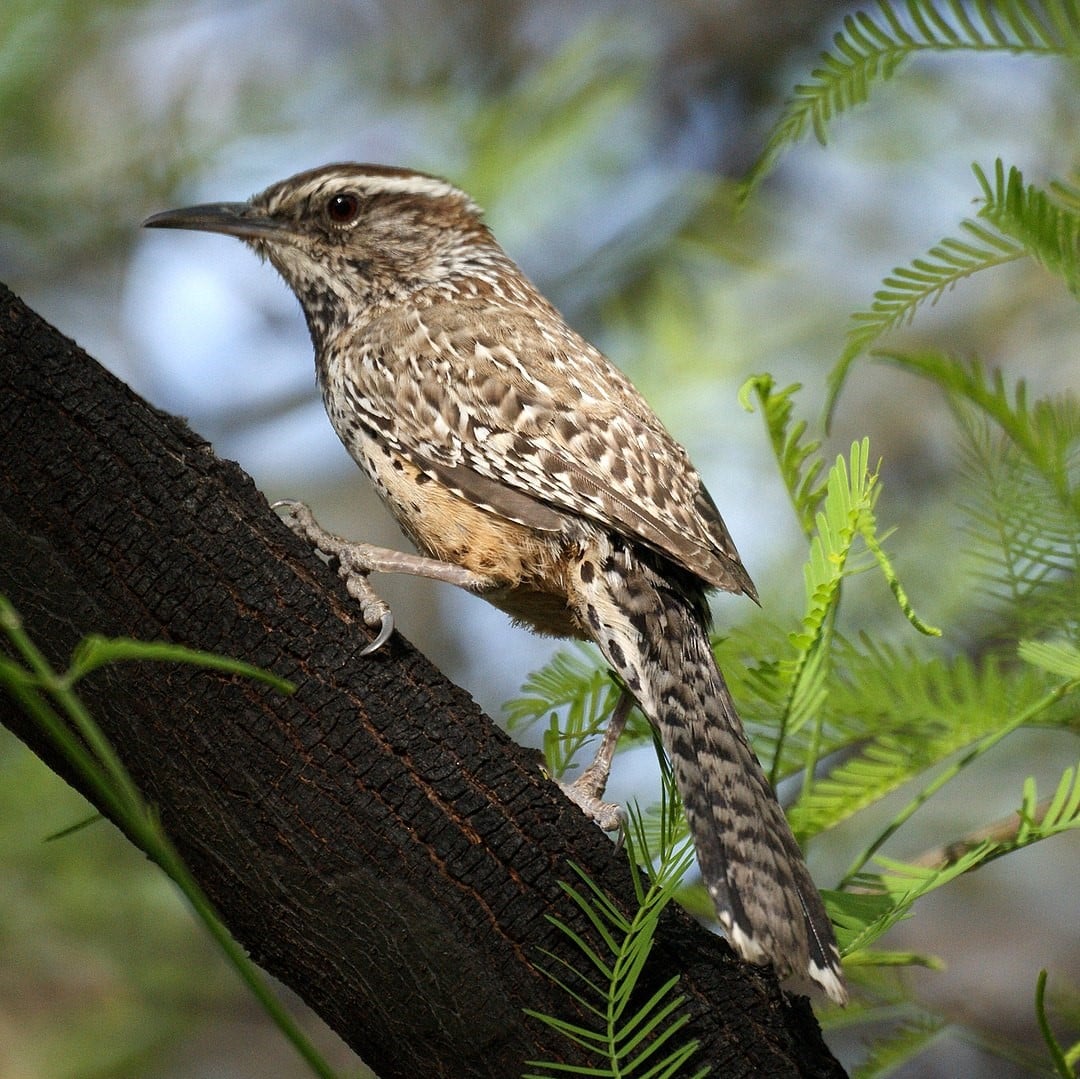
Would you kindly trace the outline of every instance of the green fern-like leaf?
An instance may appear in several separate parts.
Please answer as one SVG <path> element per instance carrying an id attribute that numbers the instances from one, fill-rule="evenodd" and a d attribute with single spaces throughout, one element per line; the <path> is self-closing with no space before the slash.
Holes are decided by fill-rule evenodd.
<path id="1" fill-rule="evenodd" d="M 1080 828 L 1080 765 L 1065 770 L 1054 793 L 1042 813 L 1038 812 L 1039 800 L 1035 781 L 1031 777 L 1025 781 L 1023 801 L 1018 813 L 1021 822 L 1014 841 L 1000 844 L 1002 854 L 1034 842 L 1075 829 Z"/>
<path id="2" fill-rule="evenodd" d="M 978 0 L 974 4 L 959 0 L 907 0 L 902 4 L 879 0 L 870 11 L 858 11 L 844 18 L 842 29 L 833 36 L 833 49 L 824 53 L 809 82 L 797 85 L 740 191 L 740 200 L 745 202 L 787 149 L 812 131 L 822 145 L 826 142 L 828 127 L 833 118 L 867 101 L 872 88 L 890 79 L 906 61 L 920 54 L 965 51 L 1076 58 L 1080 53 L 1080 25 L 1075 0 Z"/>
<path id="3" fill-rule="evenodd" d="M 769 438 L 787 491 L 804 534 L 809 538 L 813 534 L 815 517 L 826 494 L 826 482 L 820 479 L 824 463 L 819 453 L 821 442 L 816 439 L 806 439 L 807 424 L 805 420 L 793 421 L 793 398 L 802 385 L 795 383 L 776 393 L 774 379 L 768 374 L 750 377 L 739 390 L 739 401 L 748 412 L 753 410 L 752 394 L 756 397 L 762 408 Z"/>
<path id="4" fill-rule="evenodd" d="M 933 381 L 952 398 L 966 401 L 993 421 L 1040 470 L 1053 475 L 1055 484 L 1064 492 L 1070 485 L 1070 469 L 1080 435 L 1080 401 L 1069 395 L 1030 402 L 1025 381 L 1020 379 L 1010 391 L 1000 370 L 989 371 L 978 360 L 964 361 L 939 351 L 929 350 L 912 353 L 890 351 L 874 353 L 876 358 Z"/>
<path id="5" fill-rule="evenodd" d="M 960 434 L 960 465 L 964 480 L 964 528 L 970 540 L 967 548 L 978 564 L 977 577 L 985 596 L 1014 623 L 1016 636 L 1044 635 L 1051 628 L 1075 640 L 1080 638 L 1080 498 L 1077 486 L 1077 464 L 1080 459 L 1080 400 L 1070 395 L 1031 400 L 1023 379 L 1009 387 L 1000 371 L 989 371 L 977 360 L 961 360 L 933 350 L 914 353 L 880 352 L 875 357 L 931 380 L 945 392 L 958 422 Z"/>
<path id="6" fill-rule="evenodd" d="M 593 1029 L 531 1010 L 527 1013 L 588 1051 L 595 1061 L 585 1070 L 554 1062 L 529 1061 L 525 1079 L 551 1079 L 552 1075 L 571 1074 L 601 1077 L 641 1076 L 653 1079 L 676 1079 L 698 1049 L 697 1041 L 680 1042 L 676 1036 L 689 1020 L 684 1010 L 685 998 L 676 993 L 678 976 L 669 979 L 642 1002 L 635 993 L 647 963 L 660 914 L 673 897 L 693 858 L 691 843 L 676 828 L 661 826 L 658 847 L 649 848 L 645 837 L 649 831 L 639 813 L 633 810 L 625 838 L 631 863 L 645 865 L 650 876 L 647 889 L 635 874 L 639 908 L 627 917 L 577 865 L 572 867 L 579 881 L 560 885 L 593 929 L 596 941 L 587 940 L 558 916 L 548 919 L 575 944 L 583 960 L 576 968 L 547 952 L 547 957 L 570 975 L 569 981 L 551 970 L 548 976 L 597 1019 Z M 670 823 L 679 812 L 674 785 L 668 768 L 665 773 L 662 817 Z M 707 1067 L 693 1073 L 693 1079 L 705 1079 Z"/>
<path id="7" fill-rule="evenodd" d="M 872 841 L 855 859 L 843 879 L 844 884 L 850 883 L 891 837 L 925 804 L 953 779 L 1020 728 L 1042 722 L 1054 715 L 1057 703 L 1077 688 L 1073 681 L 1055 684 L 1033 699 L 1016 701 L 1006 697 L 998 700 L 991 710 L 997 712 L 998 722 L 968 747 L 960 757 L 943 768 L 902 807 Z M 1005 853 L 1014 848 L 998 843 L 995 850 Z M 1010 680 L 1010 688 L 1015 689 L 1015 684 Z"/>
<path id="8" fill-rule="evenodd" d="M 968 409 L 957 409 L 961 430 L 961 467 L 965 477 L 964 528 L 970 539 L 968 549 L 976 563 L 974 576 L 994 610 L 1008 618 L 1018 636 L 1044 635 L 1052 629 L 1075 639 L 1080 631 L 1080 509 L 1072 492 L 1068 452 L 1057 454 L 1052 445 L 1065 430 L 1055 423 L 1054 433 L 1032 439 L 1032 453 L 1026 453 L 983 415 Z M 1067 451 L 1068 439 L 1062 439 L 1062 449 Z"/>
<path id="9" fill-rule="evenodd" d="M 1022 660 L 1049 672 L 1076 681 L 1080 681 L 1080 650 L 1075 645 L 1065 642 L 1051 642 L 1021 641 L 1018 648 L 1018 654 Z"/>
<path id="10" fill-rule="evenodd" d="M 780 716 L 777 749 L 770 771 L 770 782 L 777 783 L 786 738 L 811 722 L 816 729 L 807 746 L 805 769 L 808 776 L 814 772 L 820 749 L 820 724 L 831 645 L 843 578 L 852 571 L 850 560 L 853 545 L 863 527 L 872 527 L 872 509 L 877 497 L 876 476 L 868 468 L 869 445 L 867 440 L 852 445 L 850 471 L 844 458 L 839 457 L 826 478 L 826 496 L 821 510 L 816 515 L 816 534 L 811 538 L 810 555 L 804 566 L 806 607 L 800 631 L 790 636 L 794 655 L 775 669 L 787 688 Z"/>
<path id="11" fill-rule="evenodd" d="M 788 688 L 779 723 L 780 734 L 770 776 L 774 784 L 780 776 L 785 738 L 812 722 L 814 729 L 803 760 L 806 777 L 813 776 L 824 745 L 822 713 L 842 582 L 846 576 L 876 562 L 906 617 L 919 631 L 937 636 L 940 632 L 922 622 L 915 614 L 883 549 L 874 512 L 879 490 L 876 471 L 871 471 L 868 439 L 852 445 L 849 463 L 840 457 L 828 474 L 826 500 L 816 518 L 817 533 L 811 540 L 810 556 L 803 569 L 807 604 L 800 631 L 790 637 L 795 655 L 775 668 L 778 676 L 786 682 Z M 854 543 L 861 537 L 873 561 L 861 562 L 853 555 Z M 808 780 L 803 786 L 803 798 L 808 797 L 812 785 Z"/>
<path id="12" fill-rule="evenodd" d="M 1061 277 L 1074 296 L 1080 294 L 1080 208 L 1076 189 L 1060 183 L 1046 191 L 1032 184 L 1025 184 L 1021 171 L 1013 166 L 1006 172 L 1000 157 L 995 163 L 993 184 L 978 165 L 972 166 L 982 189 L 983 204 L 977 215 L 992 224 L 1004 236 L 1017 242 L 1051 272 Z"/>
<path id="13" fill-rule="evenodd" d="M 560 650 L 543 668 L 530 674 L 522 686 L 522 695 L 504 704 L 509 730 L 519 732 L 541 721 L 548 721 L 544 736 L 545 764 L 550 773 L 558 779 L 564 775 L 586 742 L 601 732 L 612 712 L 619 692 L 606 668 L 589 649 L 582 647 L 575 652 Z M 627 738 L 640 734 L 637 723 L 628 724 Z"/>
<path id="14" fill-rule="evenodd" d="M 1048 191 L 1024 183 L 1022 172 L 1014 167 L 1006 171 L 1002 159 L 996 159 L 993 183 L 977 164 L 972 166 L 981 191 L 978 220 L 963 220 L 960 225 L 964 238 L 947 238 L 905 267 L 896 267 L 876 294 L 869 310 L 853 314 L 844 349 L 829 376 L 826 415 L 830 416 L 854 361 L 885 333 L 911 320 L 921 305 L 936 302 L 945 291 L 972 274 L 1030 256 L 1061 278 L 1074 295 L 1080 295 L 1080 191 L 1064 183 L 1054 183 Z"/>
<path id="15" fill-rule="evenodd" d="M 944 867 L 936 868 L 919 867 L 879 856 L 877 860 L 885 872 L 878 874 L 860 874 L 851 879 L 851 886 L 887 897 L 889 902 L 884 912 L 862 927 L 849 943 L 848 950 L 853 953 L 865 950 L 896 924 L 908 917 L 914 904 L 925 895 L 947 884 L 984 863 L 994 844 L 988 840 L 963 853 L 960 858 Z"/>
<path id="16" fill-rule="evenodd" d="M 866 717 L 888 714 L 888 731 L 847 729 L 845 739 L 861 748 L 825 775 L 791 809 L 792 824 L 798 835 L 811 836 L 850 818 L 959 751 L 1010 724 L 1009 717 L 1002 714 L 1003 705 L 1019 716 L 1046 692 L 1045 679 L 1033 672 L 1017 674 L 1004 663 L 989 659 L 976 668 L 964 655 L 948 661 L 921 661 L 914 652 L 866 643 L 863 653 L 847 645 L 837 662 L 844 675 L 830 689 L 830 707 L 835 713 Z"/>
<path id="17" fill-rule="evenodd" d="M 876 916 L 872 907 L 866 907 L 871 916 L 857 929 L 858 918 L 850 926 L 845 954 L 864 951 L 898 922 L 907 917 L 917 900 L 957 878 L 1003 856 L 1046 839 L 1080 827 L 1080 766 L 1066 769 L 1045 810 L 1040 814 L 1036 783 L 1030 778 L 1025 782 L 1021 805 L 1016 815 L 1019 823 L 1013 834 L 1002 839 L 986 839 L 966 848 L 947 864 L 930 867 L 912 865 L 877 855 L 876 859 L 885 872 L 878 874 L 857 873 L 850 876 L 847 884 L 879 898 L 888 897 L 890 903 Z"/>
<path id="18" fill-rule="evenodd" d="M 912 320 L 918 308 L 927 303 L 936 303 L 944 291 L 977 272 L 1023 258 L 1028 253 L 1023 244 L 998 234 L 980 222 L 965 220 L 959 225 L 966 238 L 946 238 L 908 266 L 895 268 L 874 296 L 870 309 L 852 314 L 844 350 L 829 376 L 826 413 L 831 416 L 836 400 L 854 361 L 885 333 Z"/>
<path id="19" fill-rule="evenodd" d="M 596 661 L 595 655 L 583 647 L 572 652 L 561 648 L 544 667 L 528 675 L 522 686 L 521 695 L 507 702 L 504 707 L 510 731 L 519 731 L 546 717 L 550 712 L 566 707 L 582 698 L 602 698 L 613 686 L 604 666 Z"/>

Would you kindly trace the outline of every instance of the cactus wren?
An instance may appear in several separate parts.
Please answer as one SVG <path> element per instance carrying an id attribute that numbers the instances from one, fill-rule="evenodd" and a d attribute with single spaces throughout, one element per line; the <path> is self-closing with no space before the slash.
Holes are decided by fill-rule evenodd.
<path id="1" fill-rule="evenodd" d="M 706 593 L 716 588 L 757 597 L 720 514 L 686 455 L 623 373 L 568 326 L 496 242 L 472 199 L 448 182 L 417 171 L 348 163 L 321 167 L 275 184 L 245 203 L 210 204 L 155 214 L 146 226 L 214 231 L 239 237 L 272 263 L 298 297 L 310 330 L 324 405 L 335 430 L 422 556 L 344 541 L 321 530 L 302 503 L 286 503 L 290 526 L 335 558 L 369 625 L 382 627 L 370 649 L 382 645 L 393 625 L 388 609 L 366 583 L 369 572 L 407 572 L 449 582 L 476 593 L 540 633 L 593 640 L 625 688 L 595 761 L 568 791 L 600 824 L 617 825 L 619 811 L 601 801 L 616 740 L 633 701 L 658 728 L 685 805 L 704 881 L 732 945 L 748 961 L 772 964 L 779 976 L 808 976 L 840 1003 L 847 998 L 832 927 L 775 795 L 749 745 L 709 644 Z"/>

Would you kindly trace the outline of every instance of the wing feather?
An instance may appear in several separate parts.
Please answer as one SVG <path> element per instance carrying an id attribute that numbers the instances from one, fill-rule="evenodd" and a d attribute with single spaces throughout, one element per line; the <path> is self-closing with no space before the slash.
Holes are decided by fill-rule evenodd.
<path id="1" fill-rule="evenodd" d="M 417 311 L 389 313 L 349 332 L 353 339 L 339 353 L 353 366 L 344 380 L 356 409 L 395 450 L 446 485 L 507 518 L 550 532 L 562 529 L 565 514 L 583 516 L 642 543 L 716 587 L 757 597 L 726 527 L 682 446 L 672 437 L 623 373 L 564 323 L 555 312 L 477 302 L 440 304 Z M 379 410 L 372 402 L 394 400 L 394 411 Z"/>

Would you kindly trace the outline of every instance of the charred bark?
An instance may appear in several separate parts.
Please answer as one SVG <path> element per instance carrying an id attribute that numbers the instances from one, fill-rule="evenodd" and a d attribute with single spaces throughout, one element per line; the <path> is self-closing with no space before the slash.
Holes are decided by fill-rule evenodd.
<path id="1" fill-rule="evenodd" d="M 370 636 L 333 572 L 286 529 L 238 465 L 219 459 L 182 421 L 153 409 L 0 286 L 0 585 L 51 662 L 63 668 L 76 641 L 89 632 L 177 642 L 254 662 L 298 684 L 288 699 L 249 682 L 178 665 L 123 664 L 91 675 L 79 685 L 82 696 L 229 929 L 263 967 L 295 989 L 384 1078 L 425 1076 L 513 1078 L 528 1058 L 581 1062 L 574 1047 L 522 1013 L 525 1007 L 586 1022 L 572 1001 L 541 972 L 545 948 L 575 963 L 574 949 L 544 918 L 552 912 L 577 925 L 575 909 L 558 888 L 573 860 L 630 910 L 634 898 L 626 862 L 541 773 L 535 755 L 517 746 L 399 635 L 373 657 L 358 654 Z M 785 998 L 768 974 L 737 962 L 722 941 L 674 908 L 665 917 L 645 979 L 654 986 L 678 971 L 692 1020 L 685 1033 L 702 1043 L 691 1065 L 710 1063 L 716 1076 L 840 1076 L 804 998 Z M 14 703 L 0 694 L 0 720 L 75 786 L 61 759 Z"/>

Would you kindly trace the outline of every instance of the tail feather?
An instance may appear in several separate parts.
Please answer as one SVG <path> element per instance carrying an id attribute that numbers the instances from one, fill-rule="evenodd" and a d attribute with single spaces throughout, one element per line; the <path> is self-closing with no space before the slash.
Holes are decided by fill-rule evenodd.
<path id="1" fill-rule="evenodd" d="M 628 547 L 603 549 L 575 583 L 581 617 L 605 656 L 659 730 L 684 803 L 702 875 L 733 948 L 748 961 L 773 964 L 779 976 L 807 976 L 841 1004 L 847 999 L 832 927 L 784 813 L 745 736 L 729 691 L 714 660 L 699 600 L 644 562 Z"/>

